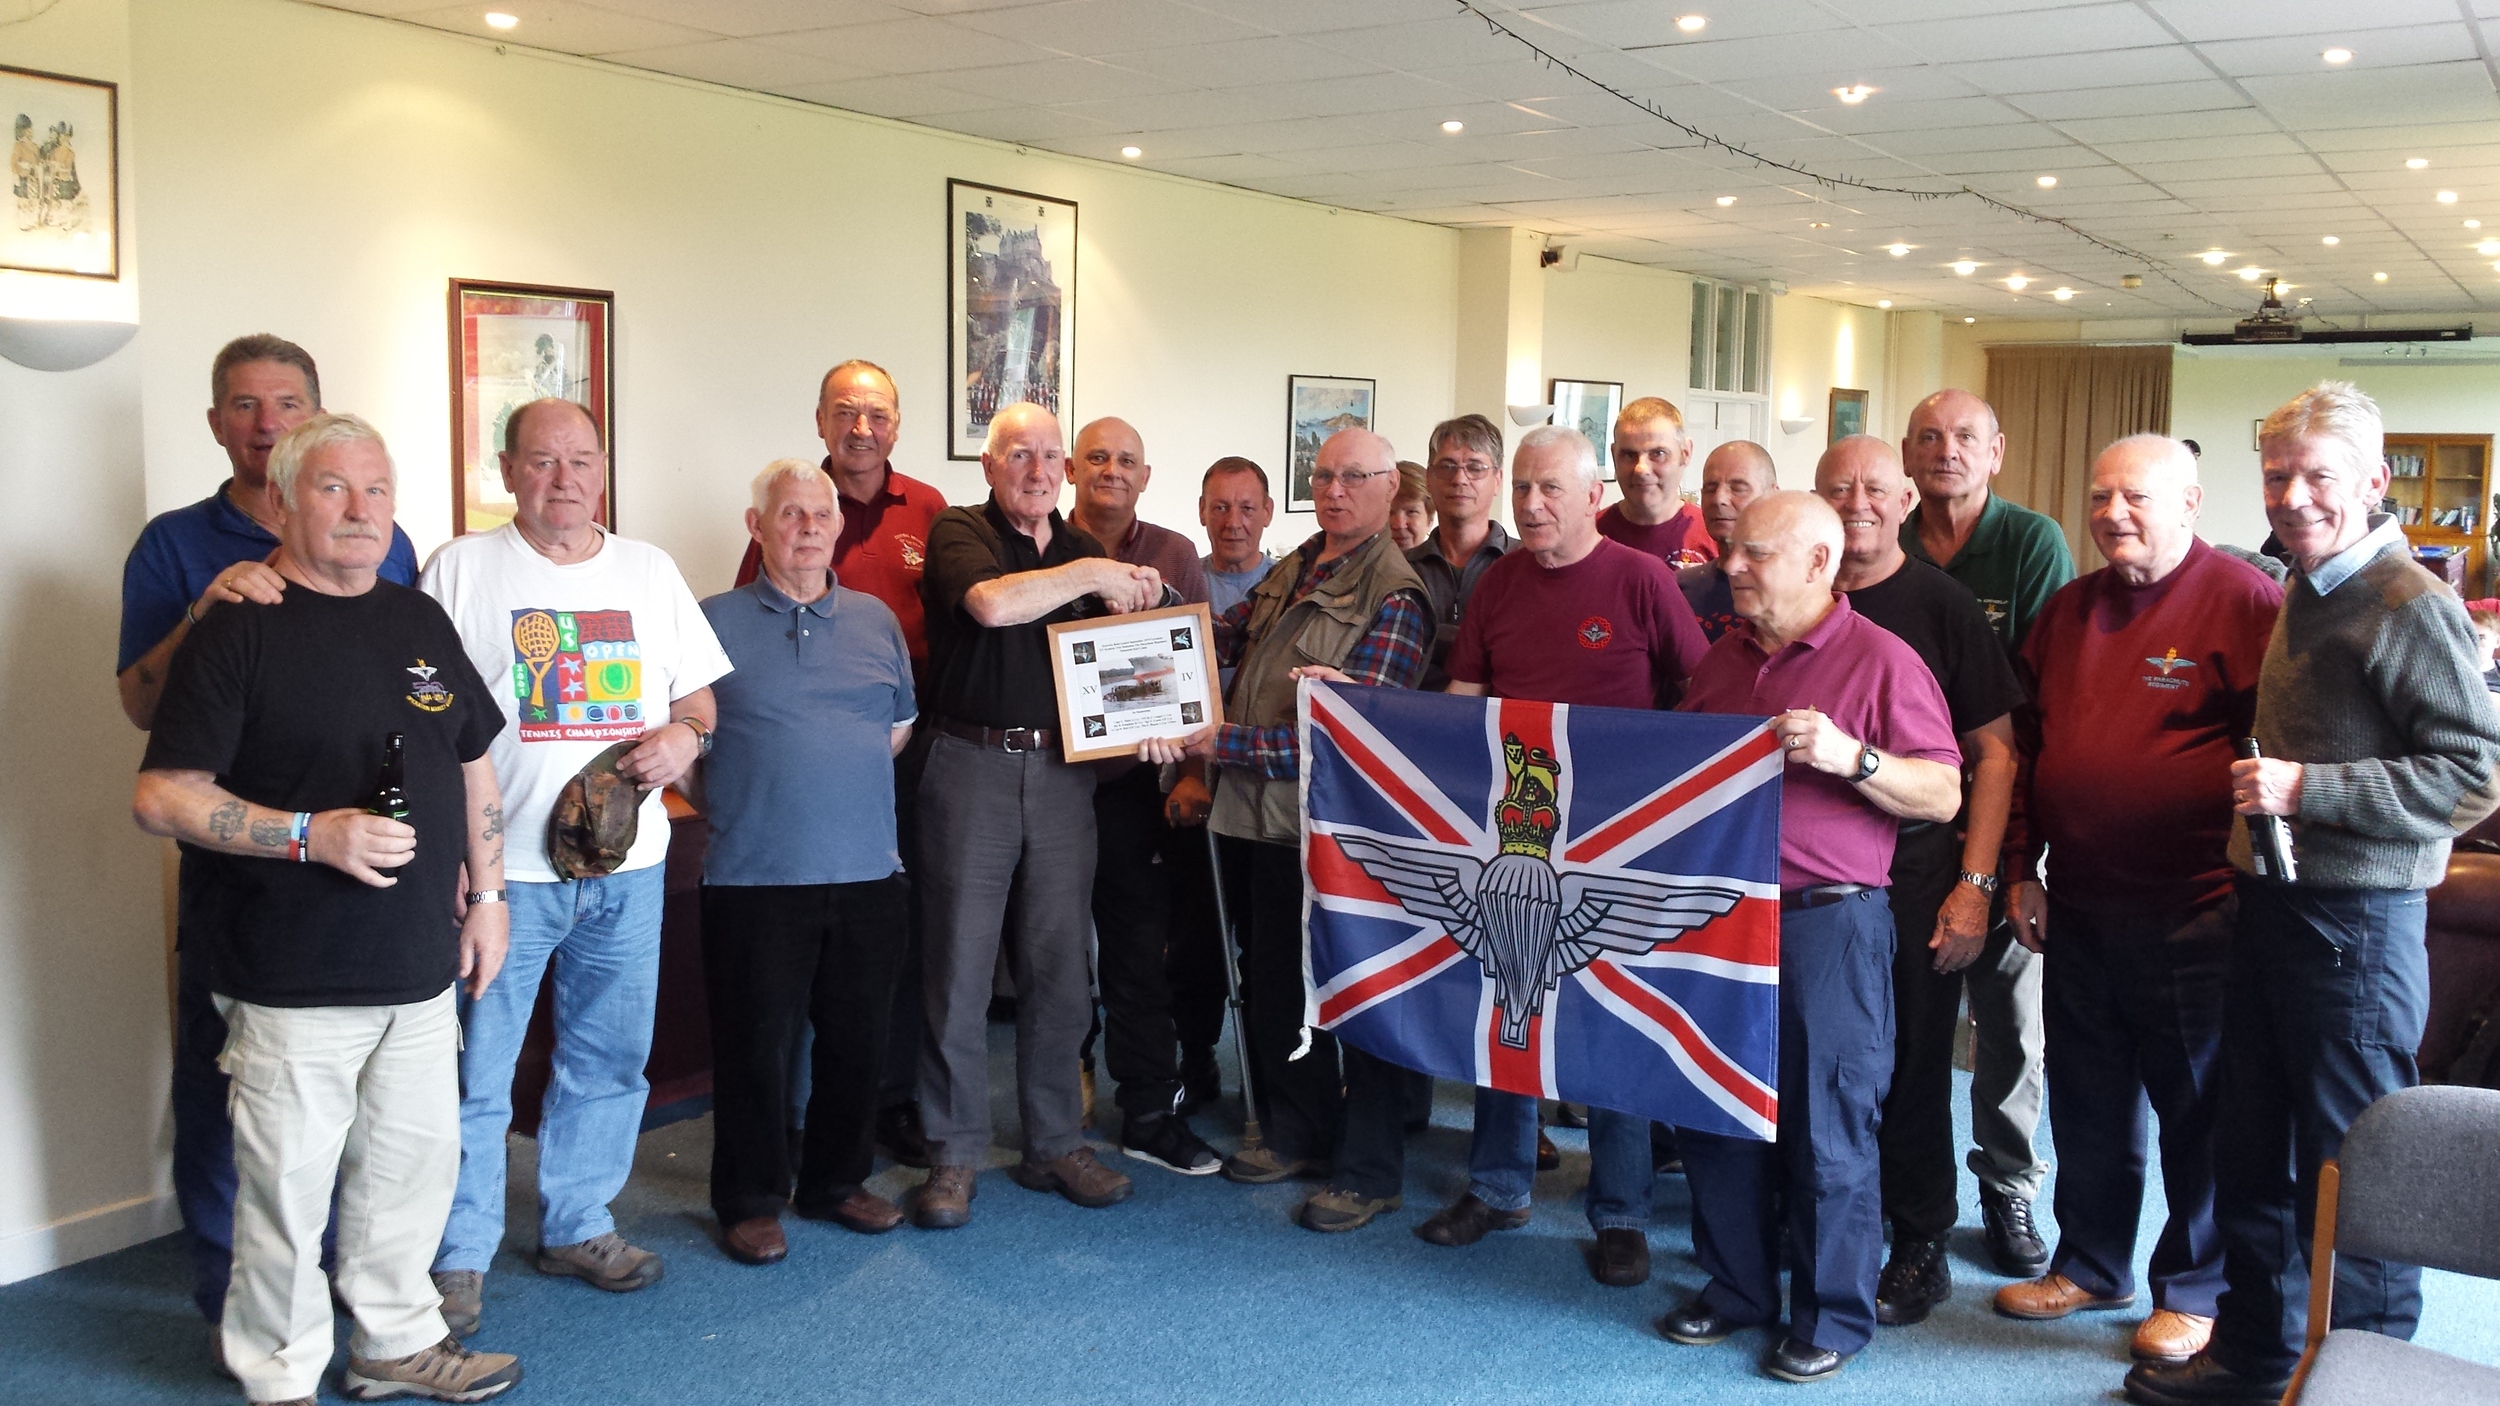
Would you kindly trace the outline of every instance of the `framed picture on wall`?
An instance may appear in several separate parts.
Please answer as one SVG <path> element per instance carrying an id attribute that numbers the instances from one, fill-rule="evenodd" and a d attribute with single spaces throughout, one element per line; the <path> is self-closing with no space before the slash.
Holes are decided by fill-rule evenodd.
<path id="1" fill-rule="evenodd" d="M 613 295 L 610 291 L 453 279 L 448 292 L 455 535 L 491 530 L 513 519 L 516 504 L 503 485 L 499 456 L 512 412 L 535 400 L 555 396 L 583 406 L 599 429 L 608 469 L 599 520 L 612 531 L 616 526 L 613 378 Z"/>
<path id="2" fill-rule="evenodd" d="M 118 278 L 118 174 L 117 87 L 113 83 L 0 65 L 0 110 L 10 121 L 9 218 L 0 221 L 0 268 L 106 279 Z"/>
<path id="3" fill-rule="evenodd" d="M 1830 391 L 1827 410 L 1828 445 L 1848 436 L 1865 433 L 1869 393 L 1865 390 L 1835 388 Z"/>
<path id="4" fill-rule="evenodd" d="M 1555 406 L 1554 424 L 1579 430 L 1595 447 L 1603 480 L 1614 480 L 1611 435 L 1623 402 L 1623 385 L 1617 382 L 1554 379 L 1549 381 L 1549 402 Z"/>
<path id="5" fill-rule="evenodd" d="M 1054 197 L 949 179 L 946 241 L 949 300 L 949 458 L 976 459 L 985 443 L 992 417 L 1002 407 L 1027 400 L 1063 416 L 1068 410 L 1072 380 L 1070 350 L 1076 274 L 1077 204 Z"/>
<path id="6" fill-rule="evenodd" d="M 1376 379 L 1291 374 L 1288 379 L 1288 512 L 1309 512 L 1314 507 L 1310 477 L 1319 447 L 1332 435 L 1347 428 L 1372 429 L 1376 418 Z"/>

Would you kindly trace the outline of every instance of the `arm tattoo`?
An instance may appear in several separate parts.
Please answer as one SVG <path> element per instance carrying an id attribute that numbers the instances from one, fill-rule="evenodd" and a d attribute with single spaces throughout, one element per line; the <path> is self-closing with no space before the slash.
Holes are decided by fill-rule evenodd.
<path id="1" fill-rule="evenodd" d="M 248 807 L 240 800 L 230 800 L 216 806 L 208 817 L 207 826 L 211 834 L 220 842 L 230 842 L 244 830 Z"/>
<path id="2" fill-rule="evenodd" d="M 138 682 L 144 687 L 153 687 L 156 683 L 155 675 L 143 662 L 134 666 Z"/>
<path id="3" fill-rule="evenodd" d="M 293 824 L 291 817 L 262 819 L 251 822 L 249 829 L 250 841 L 257 846 L 274 849 L 285 847 L 292 839 Z"/>
<path id="4" fill-rule="evenodd" d="M 481 840 L 491 840 L 500 836 L 504 829 L 504 813 L 500 803 L 491 803 L 483 808 L 483 827 L 480 833 Z"/>

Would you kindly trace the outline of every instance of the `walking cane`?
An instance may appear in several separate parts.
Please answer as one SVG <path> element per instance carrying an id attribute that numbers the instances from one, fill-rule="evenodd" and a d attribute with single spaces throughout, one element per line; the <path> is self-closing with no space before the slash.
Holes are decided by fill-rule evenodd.
<path id="1" fill-rule="evenodd" d="M 1216 834 L 1209 826 L 1206 834 L 1228 992 L 1228 1001 L 1240 1070 L 1245 1116 L 1242 1146 L 1244 1152 L 1261 1147 L 1262 1135 L 1257 1115 L 1251 1054 L 1247 1038 L 1233 930 L 1230 918 Z"/>

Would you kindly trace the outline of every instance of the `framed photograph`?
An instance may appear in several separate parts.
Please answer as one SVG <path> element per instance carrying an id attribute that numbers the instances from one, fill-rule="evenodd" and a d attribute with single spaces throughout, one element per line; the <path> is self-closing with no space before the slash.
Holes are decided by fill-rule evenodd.
<path id="1" fill-rule="evenodd" d="M 1293 375 L 1288 380 L 1288 512 L 1309 512 L 1314 506 L 1309 478 L 1319 447 L 1332 435 L 1347 428 L 1373 429 L 1376 411 L 1376 379 Z"/>
<path id="2" fill-rule="evenodd" d="M 1828 435 L 1827 446 L 1845 437 L 1866 432 L 1868 392 L 1864 390 L 1835 388 L 1830 391 L 1827 412 Z"/>
<path id="3" fill-rule="evenodd" d="M 118 173 L 117 86 L 113 83 L 0 65 L 0 107 L 11 123 L 10 216 L 0 224 L 0 268 L 106 279 L 118 278 Z"/>
<path id="4" fill-rule="evenodd" d="M 607 291 L 454 279 L 448 292 L 454 501 L 453 535 L 492 530 L 512 520 L 516 505 L 503 486 L 499 456 L 507 423 L 515 410 L 534 400 L 556 396 L 583 405 L 599 428 L 607 459 L 607 481 L 599 520 L 612 531 L 616 525 L 616 454 L 613 394 L 613 294 Z"/>
<path id="5" fill-rule="evenodd" d="M 1134 754 L 1143 738 L 1181 736 L 1222 720 L 1222 684 L 1212 652 L 1212 619 L 1207 605 L 1195 604 L 1137 613 L 1054 624 L 1048 627 L 1064 757 L 1073 763 Z"/>
<path id="6" fill-rule="evenodd" d="M 1077 204 L 1052 197 L 953 179 L 948 180 L 949 458 L 977 459 L 984 445 L 992 417 L 1000 407 L 1027 400 L 1064 416 L 1070 403 L 1072 379 L 1069 351 L 1076 276 Z"/>
<path id="7" fill-rule="evenodd" d="M 1554 379 L 1549 381 L 1549 402 L 1556 407 L 1552 424 L 1578 429 L 1595 446 L 1603 480 L 1613 481 L 1615 477 L 1612 455 L 1612 432 L 1623 403 L 1623 383 L 1613 382 Z"/>

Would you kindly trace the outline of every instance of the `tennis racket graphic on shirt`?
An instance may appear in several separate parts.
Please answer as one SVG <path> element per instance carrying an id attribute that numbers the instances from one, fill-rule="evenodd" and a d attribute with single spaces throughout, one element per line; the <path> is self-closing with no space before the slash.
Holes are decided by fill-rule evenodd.
<path id="1" fill-rule="evenodd" d="M 532 709 L 544 709 L 543 682 L 561 644 L 558 627 L 552 615 L 544 611 L 531 611 L 516 618 L 512 633 L 516 652 L 529 669 L 531 685 L 528 702 Z"/>

